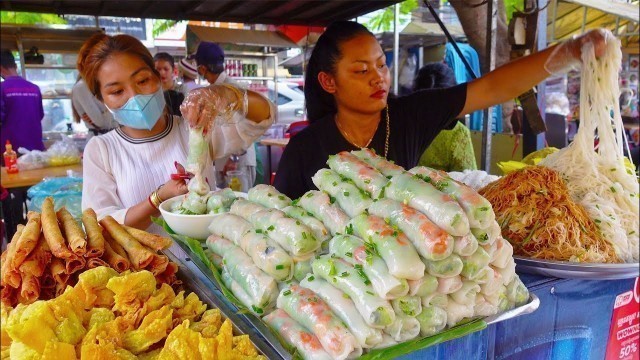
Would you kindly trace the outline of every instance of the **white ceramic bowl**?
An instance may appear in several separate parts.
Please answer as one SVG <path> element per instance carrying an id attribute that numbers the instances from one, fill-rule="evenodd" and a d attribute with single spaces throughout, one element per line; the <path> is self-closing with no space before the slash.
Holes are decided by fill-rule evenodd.
<path id="1" fill-rule="evenodd" d="M 164 201 L 159 208 L 162 216 L 168 225 L 175 233 L 202 240 L 206 239 L 210 234 L 208 228 L 214 218 L 221 214 L 211 214 L 195 215 L 177 214 L 170 211 L 173 204 L 176 202 L 182 201 L 186 195 L 180 195 Z M 238 198 L 247 198 L 247 193 L 234 192 Z"/>

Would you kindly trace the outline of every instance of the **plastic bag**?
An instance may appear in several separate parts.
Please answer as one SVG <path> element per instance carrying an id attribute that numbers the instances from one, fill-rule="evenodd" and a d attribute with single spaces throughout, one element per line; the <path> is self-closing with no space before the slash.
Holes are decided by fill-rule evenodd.
<path id="1" fill-rule="evenodd" d="M 22 147 L 18 148 L 18 153 L 23 154 L 17 160 L 18 169 L 22 171 L 36 169 L 47 167 L 49 164 L 50 157 L 48 153 L 37 150 L 30 151 Z"/>
<path id="2" fill-rule="evenodd" d="M 28 204 L 28 210 L 33 211 L 41 212 L 41 206 L 47 196 L 53 197 L 56 211 L 65 206 L 75 219 L 80 219 L 82 214 L 81 204 L 82 194 L 82 178 L 74 177 L 58 177 L 56 178 L 48 178 L 30 188 L 27 192 L 30 201 Z"/>
<path id="3" fill-rule="evenodd" d="M 80 152 L 74 142 L 74 141 L 66 137 L 63 138 L 63 139 L 54 143 L 47 151 L 50 157 L 49 160 L 49 166 L 61 166 L 75 164 L 80 163 L 81 160 L 80 156 Z"/>

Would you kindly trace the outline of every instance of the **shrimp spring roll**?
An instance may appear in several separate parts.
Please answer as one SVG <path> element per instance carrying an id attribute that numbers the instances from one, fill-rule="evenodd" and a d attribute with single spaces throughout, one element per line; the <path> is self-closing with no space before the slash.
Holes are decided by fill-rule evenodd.
<path id="1" fill-rule="evenodd" d="M 103 258 L 113 269 L 120 273 L 129 269 L 131 265 L 123 249 L 114 241 L 110 237 L 105 239 L 105 250 Z"/>
<path id="2" fill-rule="evenodd" d="M 480 245 L 491 245 L 497 238 L 501 236 L 501 229 L 498 223 L 495 221 L 487 228 L 483 229 L 471 227 L 471 231 L 477 240 Z"/>
<path id="3" fill-rule="evenodd" d="M 456 199 L 468 218 L 469 224 L 472 227 L 484 229 L 489 227 L 495 221 L 495 215 L 490 202 L 483 197 L 476 191 L 470 187 L 462 183 L 451 179 L 445 172 L 436 170 L 426 167 L 419 166 L 409 170 L 410 173 L 418 175 L 425 181 L 434 185 L 438 190 L 447 194 Z"/>
<path id="4" fill-rule="evenodd" d="M 474 306 L 474 316 L 480 316 L 485 317 L 495 315 L 498 311 L 498 307 L 488 302 L 482 294 L 478 294 L 475 301 Z"/>
<path id="5" fill-rule="evenodd" d="M 256 313 L 261 314 L 266 310 L 272 308 L 275 302 L 277 295 L 277 285 L 274 278 L 266 274 L 255 265 L 249 256 L 238 247 L 229 241 L 211 234 L 206 243 L 210 250 L 223 257 L 223 269 L 227 271 L 233 280 L 239 284 L 252 299 L 251 307 Z"/>
<path id="6" fill-rule="evenodd" d="M 408 280 L 409 290 L 409 295 L 423 297 L 433 293 L 437 290 L 438 286 L 438 278 L 425 273 L 421 279 L 417 280 Z"/>
<path id="7" fill-rule="evenodd" d="M 458 303 L 452 299 L 449 299 L 448 303 L 444 309 L 447 314 L 447 324 L 449 327 L 453 327 L 461 321 L 466 318 L 472 318 L 474 315 L 474 306 L 464 305 Z"/>
<path id="8" fill-rule="evenodd" d="M 295 347 L 304 360 L 330 360 L 334 359 L 322 348 L 322 345 L 316 336 L 290 317 L 283 309 L 277 309 L 262 318 L 271 329 L 277 332 L 290 345 Z"/>
<path id="9" fill-rule="evenodd" d="M 306 328 L 312 331 L 316 336 L 327 353 L 335 359 L 343 359 L 359 357 L 362 353 L 362 348 L 357 341 L 353 334 L 344 326 L 342 321 L 335 315 L 329 306 L 322 298 L 312 291 L 297 285 L 293 285 L 287 289 L 283 289 L 280 293 L 277 300 L 277 307 L 283 310 L 290 316 Z"/>
<path id="10" fill-rule="evenodd" d="M 422 301 L 423 309 L 427 307 L 434 306 L 436 306 L 444 309 L 448 303 L 449 299 L 448 295 L 437 292 L 434 293 L 422 298 Z"/>
<path id="11" fill-rule="evenodd" d="M 320 240 L 316 239 L 311 230 L 305 225 L 301 221 L 287 217 L 282 211 L 275 209 L 267 209 L 257 212 L 250 216 L 249 221 L 255 228 L 267 234 L 294 257 L 299 258 L 310 257 L 313 252 L 321 246 Z"/>
<path id="12" fill-rule="evenodd" d="M 312 260 L 312 258 L 309 259 L 300 261 L 296 261 L 294 262 L 293 271 L 293 278 L 297 280 L 298 281 L 302 281 L 307 275 L 308 274 L 312 272 L 311 264 Z"/>
<path id="13" fill-rule="evenodd" d="M 351 153 L 344 151 L 334 155 L 329 156 L 327 163 L 332 170 L 345 177 L 351 180 L 361 189 L 367 191 L 375 199 L 380 198 L 383 192 L 383 189 L 389 180 L 377 170 Z"/>
<path id="14" fill-rule="evenodd" d="M 349 218 L 346 213 L 334 204 L 331 201 L 329 197 L 326 193 L 319 191 L 311 190 L 304 194 L 299 200 L 298 205 L 321 221 L 328 230 L 334 235 L 345 233 L 345 229 L 349 222 Z"/>
<path id="15" fill-rule="evenodd" d="M 313 183 L 321 190 L 335 198 L 338 204 L 345 212 L 349 217 L 353 217 L 364 212 L 368 208 L 372 201 L 370 197 L 364 192 L 354 185 L 351 181 L 342 179 L 336 172 L 328 169 L 319 169 L 312 178 Z"/>
<path id="16" fill-rule="evenodd" d="M 24 229 L 24 225 L 19 224 L 12 238 L 11 242 L 7 245 L 7 249 L 2 253 L 0 262 L 1 264 L 1 285 L 4 287 L 8 287 L 17 288 L 20 286 L 21 278 L 20 274 L 17 268 L 13 267 L 10 258 L 15 252 L 15 247 Z"/>
<path id="17" fill-rule="evenodd" d="M 225 269 L 221 273 L 221 277 L 224 284 L 244 306 L 251 310 L 255 314 L 259 316 L 262 314 L 257 312 L 258 308 L 253 306 L 253 300 L 249 294 L 244 290 L 240 284 L 231 278 L 231 276 Z"/>
<path id="18" fill-rule="evenodd" d="M 453 237 L 437 226 L 425 215 L 411 207 L 395 200 L 385 198 L 377 200 L 369 208 L 369 213 L 376 216 L 389 220 L 393 225 L 398 227 L 411 241 L 420 255 L 428 260 L 441 260 L 448 257 L 452 252 L 454 248 L 454 241 Z"/>
<path id="19" fill-rule="evenodd" d="M 423 276 L 425 265 L 421 260 L 415 248 L 406 236 L 402 233 L 395 230 L 381 218 L 377 216 L 362 214 L 352 219 L 350 223 L 353 229 L 354 234 L 365 240 L 368 247 L 382 258 L 388 266 L 390 274 L 398 278 L 402 278 L 412 280 L 416 280 Z"/>
<path id="20" fill-rule="evenodd" d="M 310 213 L 298 206 L 292 206 L 287 207 L 282 210 L 286 215 L 290 217 L 298 220 L 310 228 L 316 238 L 322 242 L 329 240 L 331 237 L 329 231 L 321 221 L 317 219 Z"/>
<path id="21" fill-rule="evenodd" d="M 248 198 L 249 200 L 269 208 L 275 208 L 281 210 L 286 207 L 291 205 L 292 201 L 290 198 L 280 192 L 272 186 L 263 184 L 259 184 L 252 188 L 248 192 Z"/>
<path id="22" fill-rule="evenodd" d="M 461 289 L 463 285 L 463 282 L 460 276 L 456 276 L 448 278 L 438 278 L 438 285 L 437 292 L 441 294 L 451 294 Z"/>
<path id="23" fill-rule="evenodd" d="M 87 250 L 85 256 L 89 258 L 99 257 L 103 255 L 105 246 L 104 244 L 105 242 L 104 238 L 102 234 L 102 230 L 99 225 L 97 219 L 97 215 L 93 209 L 90 208 L 83 211 L 82 216 L 82 222 L 84 226 L 87 237 Z"/>
<path id="24" fill-rule="evenodd" d="M 516 276 L 506 287 L 506 295 L 510 302 L 515 303 L 515 305 L 521 305 L 526 303 L 529 298 L 529 294 L 528 290 L 521 280 Z"/>
<path id="25" fill-rule="evenodd" d="M 474 280 L 480 273 L 482 269 L 489 265 L 490 257 L 487 253 L 482 247 L 478 247 L 476 251 L 470 256 L 465 257 L 461 257 L 463 265 L 463 268 L 460 274 L 468 279 Z"/>
<path id="26" fill-rule="evenodd" d="M 445 278 L 454 277 L 460 274 L 464 266 L 462 259 L 458 255 L 452 254 L 447 258 L 442 260 L 436 261 L 427 261 L 427 270 L 430 275 L 440 278 Z"/>
<path id="27" fill-rule="evenodd" d="M 253 229 L 252 225 L 242 217 L 231 213 L 227 213 L 214 217 L 209 226 L 208 229 L 212 234 L 222 237 L 231 241 L 238 246 L 240 246 L 240 241 L 244 235 Z"/>
<path id="28" fill-rule="evenodd" d="M 72 256 L 73 254 L 68 248 L 59 226 L 54 208 L 53 198 L 47 197 L 42 204 L 42 211 L 41 215 L 42 223 L 42 231 L 44 234 L 45 238 L 52 253 L 55 257 L 64 259 Z"/>
<path id="29" fill-rule="evenodd" d="M 316 278 L 314 275 L 309 274 L 301 281 L 300 286 L 311 290 L 315 292 L 347 326 L 348 328 L 358 341 L 359 345 L 364 348 L 369 348 L 373 347 L 382 341 L 382 332 L 378 329 L 374 329 L 368 326 L 358 312 L 352 300 L 346 294 L 334 287 L 324 280 Z"/>
<path id="30" fill-rule="evenodd" d="M 388 178 L 398 174 L 404 173 L 406 171 L 400 166 L 396 165 L 392 162 L 387 160 L 383 157 L 376 154 L 374 150 L 366 148 L 362 148 L 361 150 L 353 151 L 350 153 L 365 162 L 379 171 Z"/>
<path id="31" fill-rule="evenodd" d="M 70 248 L 73 253 L 79 256 L 83 256 L 86 252 L 86 247 L 87 245 L 85 233 L 70 213 L 63 206 L 57 213 L 57 217 L 63 229 Z"/>
<path id="32" fill-rule="evenodd" d="M 396 314 L 398 315 L 402 314 L 402 315 L 410 317 L 414 317 L 418 315 L 422 311 L 422 307 L 421 298 L 417 296 L 406 296 L 391 300 L 391 304 Z"/>
<path id="33" fill-rule="evenodd" d="M 467 234 L 470 230 L 469 223 L 466 215 L 458 203 L 448 195 L 439 191 L 432 185 L 415 177 L 408 173 L 404 173 L 393 176 L 385 190 L 386 197 L 402 202 L 422 212 L 434 223 L 439 227 L 454 236 L 462 236 Z"/>
<path id="34" fill-rule="evenodd" d="M 156 234 L 152 234 L 148 232 L 135 228 L 127 226 L 123 226 L 127 232 L 131 235 L 143 245 L 149 248 L 154 251 L 158 251 L 162 250 L 167 249 L 172 245 L 172 240 L 166 237 L 161 236 Z"/>
<path id="35" fill-rule="evenodd" d="M 207 213 L 212 214 L 217 214 L 221 213 L 228 212 L 232 204 L 237 198 L 234 192 L 230 188 L 226 188 L 221 190 L 215 191 L 209 194 L 206 204 L 206 209 Z"/>
<path id="36" fill-rule="evenodd" d="M 268 209 L 267 208 L 259 204 L 240 198 L 232 204 L 230 209 L 230 213 L 237 215 L 247 220 L 248 220 L 250 216 L 257 212 Z"/>
<path id="37" fill-rule="evenodd" d="M 479 245 L 474 235 L 470 232 L 464 236 L 455 237 L 454 249 L 454 253 L 460 256 L 469 256 L 473 254 L 477 249 Z"/>
<path id="38" fill-rule="evenodd" d="M 109 234 L 126 252 L 135 270 L 136 269 L 142 269 L 147 267 L 153 260 L 154 253 L 142 245 L 132 236 L 111 216 L 105 216 L 99 223 Z"/>
<path id="39" fill-rule="evenodd" d="M 388 334 L 395 340 L 399 342 L 407 341 L 415 338 L 419 335 L 420 331 L 420 324 L 415 317 L 410 317 L 400 313 L 396 317 L 393 323 L 389 326 L 385 327 L 384 332 Z"/>
<path id="40" fill-rule="evenodd" d="M 495 258 L 491 263 L 495 267 L 501 268 L 506 268 L 509 264 L 513 262 L 513 248 L 511 244 L 503 238 L 501 237 L 497 239 Z"/>
<path id="41" fill-rule="evenodd" d="M 416 320 L 420 323 L 420 335 L 424 337 L 431 336 L 436 334 L 440 332 L 446 327 L 447 323 L 447 312 L 441 308 L 436 306 L 427 306 L 422 308 L 422 312 L 416 316 Z"/>
<path id="42" fill-rule="evenodd" d="M 369 279 L 375 291 L 381 298 L 389 300 L 406 295 L 409 289 L 409 287 L 406 279 L 399 279 L 390 274 L 387 265 L 379 256 L 374 254 L 366 248 L 362 240 L 354 236 L 348 235 L 336 235 L 329 243 L 329 253 L 334 255 L 353 265 L 357 272 L 363 272 L 365 276 Z"/>
<path id="43" fill-rule="evenodd" d="M 287 280 L 291 278 L 293 270 L 293 259 L 275 242 L 263 234 L 258 233 L 254 230 L 251 230 L 244 234 L 239 244 L 241 249 L 251 257 L 256 266 L 279 281 Z"/>
<path id="44" fill-rule="evenodd" d="M 348 295 L 353 301 L 359 312 L 370 327 L 381 329 L 391 324 L 395 319 L 395 314 L 391 306 L 388 301 L 382 299 L 375 294 L 369 280 L 356 272 L 356 269 L 343 260 L 339 259 L 332 259 L 327 255 L 323 255 L 316 259 L 312 263 L 312 268 L 315 276 L 325 280 Z"/>
<path id="45" fill-rule="evenodd" d="M 501 283 L 505 285 L 511 282 L 512 280 L 516 275 L 515 271 L 516 267 L 516 265 L 514 261 L 512 261 L 504 268 L 491 267 L 497 272 L 501 275 L 503 282 Z"/>
<path id="46" fill-rule="evenodd" d="M 489 266 L 488 269 L 489 269 L 488 274 L 489 280 L 483 284 L 480 285 L 481 290 L 481 294 L 491 294 L 498 291 L 499 287 L 504 284 L 504 281 L 501 273 L 493 268 Z"/>
<path id="47" fill-rule="evenodd" d="M 462 305 L 470 305 L 474 304 L 477 295 L 480 291 L 480 286 L 472 281 L 463 281 L 460 289 L 454 292 L 450 295 L 453 300 Z"/>
<path id="48" fill-rule="evenodd" d="M 40 238 L 41 222 L 41 218 L 40 214 L 32 212 L 26 225 L 20 235 L 15 245 L 11 248 L 12 252 L 8 254 L 6 260 L 11 262 L 10 268 L 17 269 L 25 260 L 37 245 Z"/>

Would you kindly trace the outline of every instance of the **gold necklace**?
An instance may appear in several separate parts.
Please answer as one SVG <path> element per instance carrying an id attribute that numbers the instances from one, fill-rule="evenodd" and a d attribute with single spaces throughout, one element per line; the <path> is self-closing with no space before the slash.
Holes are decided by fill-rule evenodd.
<path id="1" fill-rule="evenodd" d="M 361 146 L 357 145 L 352 139 L 351 135 L 344 129 L 341 126 L 336 117 L 334 120 L 339 130 L 344 136 L 347 141 L 352 145 L 357 148 L 367 148 L 370 144 L 375 136 L 377 131 L 377 127 L 373 134 L 366 144 L 367 145 Z M 386 132 L 385 141 L 384 156 L 386 159 L 388 155 L 390 132 L 390 125 L 389 110 L 388 105 L 385 110 L 386 120 Z"/>

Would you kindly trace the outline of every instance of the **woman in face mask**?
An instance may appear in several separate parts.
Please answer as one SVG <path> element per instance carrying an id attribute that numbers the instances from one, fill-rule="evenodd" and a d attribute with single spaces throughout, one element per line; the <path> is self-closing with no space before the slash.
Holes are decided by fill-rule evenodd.
<path id="1" fill-rule="evenodd" d="M 215 87 L 199 93 L 200 98 L 191 101 L 200 108 L 187 111 L 193 115 L 184 120 L 177 116 L 170 116 L 165 103 L 161 81 L 150 53 L 140 41 L 128 35 L 109 36 L 104 34 L 98 34 L 89 39 L 83 46 L 78 57 L 78 69 L 90 90 L 113 114 L 120 126 L 111 132 L 91 139 L 85 148 L 83 166 L 83 185 L 82 208 L 94 208 L 99 218 L 110 215 L 121 223 L 141 229 L 148 229 L 151 224 L 150 216 L 159 216 L 158 206 L 161 201 L 187 192 L 187 187 L 184 180 L 171 180 L 170 174 L 185 171 L 180 164 L 187 160 L 189 126 L 207 127 L 210 135 L 210 152 L 215 159 L 234 153 L 242 152 L 270 127 L 274 120 L 275 106 L 259 94 L 250 91 L 243 97 L 242 91 L 227 88 Z M 224 108 L 238 103 L 247 114 L 243 121 L 223 126 L 211 126 L 215 116 L 215 108 Z M 211 188 L 215 188 L 214 165 L 210 161 L 203 172 Z M 215 103 L 214 111 L 205 107 Z"/>

